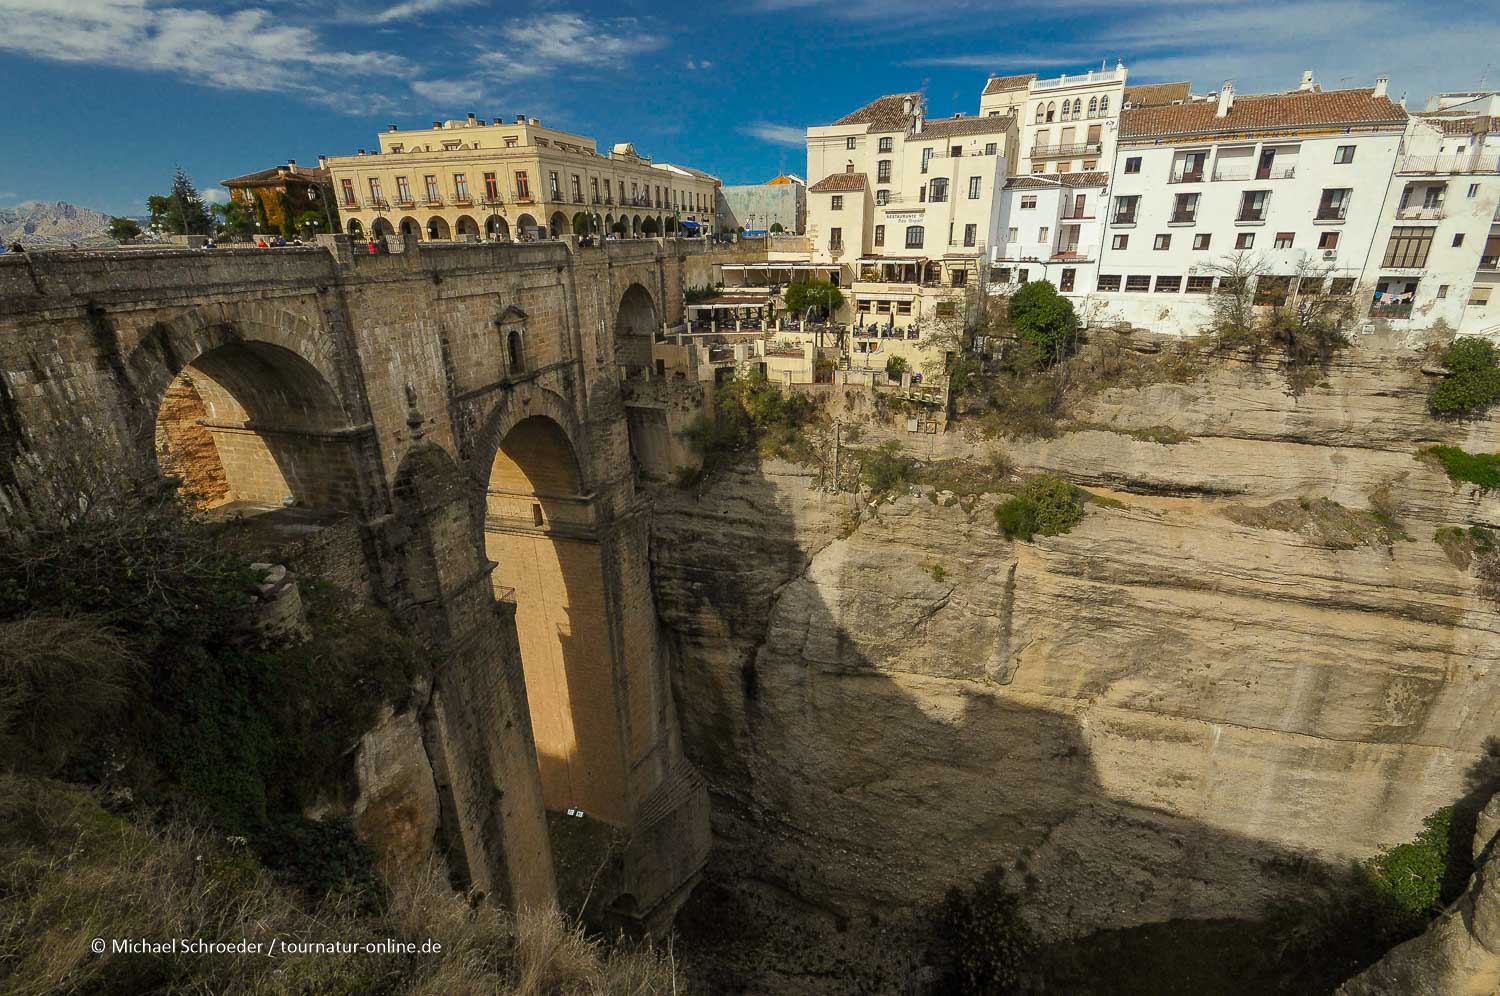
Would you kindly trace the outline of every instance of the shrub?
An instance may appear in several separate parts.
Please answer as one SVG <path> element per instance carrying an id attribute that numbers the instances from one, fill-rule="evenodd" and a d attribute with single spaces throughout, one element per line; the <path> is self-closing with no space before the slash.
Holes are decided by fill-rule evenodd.
<path id="1" fill-rule="evenodd" d="M 861 481 L 876 494 L 888 494 L 907 489 L 917 480 L 918 470 L 915 460 L 902 454 L 899 442 L 890 440 L 865 455 L 861 465 Z"/>
<path id="2" fill-rule="evenodd" d="M 1043 365 L 1050 366 L 1072 353 L 1077 345 L 1078 320 L 1070 301 L 1060 296 L 1050 281 L 1029 281 L 1009 298 L 1009 320 L 1019 338 L 1034 349 Z"/>
<path id="3" fill-rule="evenodd" d="M 1428 409 L 1435 417 L 1469 418 L 1484 414 L 1500 397 L 1500 367 L 1495 346 L 1486 340 L 1473 337 L 1462 337 L 1454 341 L 1442 354 L 1441 362 L 1451 373 L 1433 385 L 1428 398 Z"/>
<path id="4" fill-rule="evenodd" d="M 1500 454 L 1471 454 L 1459 448 L 1450 446 L 1435 446 L 1425 449 L 1421 454 L 1438 462 L 1452 481 L 1474 484 L 1484 490 L 1500 487 Z"/>
<path id="5" fill-rule="evenodd" d="M 1067 533 L 1082 520 L 1084 513 L 1084 495 L 1080 489 L 1063 479 L 1052 475 L 1040 475 L 1027 481 L 1017 495 L 996 508 L 995 514 L 998 528 L 1007 538 L 1029 540 L 1035 535 L 1051 536 Z"/>
<path id="6" fill-rule="evenodd" d="M 1423 820 L 1423 828 L 1413 841 L 1387 849 L 1363 864 L 1364 873 L 1387 904 L 1397 924 L 1410 931 L 1417 930 L 1440 913 L 1454 891 L 1448 880 L 1450 866 L 1458 856 L 1453 851 L 1451 828 L 1454 812 L 1452 807 L 1444 807 Z"/>
<path id="7" fill-rule="evenodd" d="M 703 466 L 696 477 L 691 472 L 677 471 L 678 485 L 693 488 L 724 468 L 754 456 L 765 458 L 782 457 L 806 462 L 813 459 L 812 444 L 804 432 L 817 414 L 813 402 L 800 395 L 786 395 L 757 372 L 721 385 L 715 390 L 713 415 L 699 420 L 688 433 L 703 457 Z"/>
<path id="8" fill-rule="evenodd" d="M 888 379 L 893 382 L 899 382 L 907 368 L 907 362 L 902 356 L 893 356 L 888 359 L 885 370 Z"/>
<path id="9" fill-rule="evenodd" d="M 963 890 L 950 888 L 934 917 L 935 933 L 931 949 L 940 976 L 936 992 L 949 996 L 991 996 L 1015 991 L 1021 984 L 1038 947 L 1033 934 L 1020 912 L 1019 898 L 1006 887 L 1004 869 L 998 867 L 985 874 L 973 887 Z"/>

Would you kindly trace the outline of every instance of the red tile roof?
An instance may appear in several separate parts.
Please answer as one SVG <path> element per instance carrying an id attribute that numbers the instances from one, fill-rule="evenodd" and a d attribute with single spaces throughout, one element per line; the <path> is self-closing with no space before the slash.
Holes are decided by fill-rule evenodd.
<path id="1" fill-rule="evenodd" d="M 1073 188 L 1102 188 L 1107 184 L 1109 173 L 1102 171 L 1090 171 L 1056 174 L 1035 174 L 1009 178 L 1004 185 L 1008 189 L 1035 189 L 1059 186 Z"/>
<path id="2" fill-rule="evenodd" d="M 1491 118 L 1487 116 L 1473 116 L 1458 118 L 1429 117 L 1421 115 L 1440 128 L 1443 134 L 1448 135 L 1459 136 L 1496 130 L 1500 130 L 1500 119 Z"/>
<path id="3" fill-rule="evenodd" d="M 1035 73 L 999 77 L 990 77 L 983 92 L 984 95 L 1016 90 L 1026 89 L 1031 82 L 1037 78 Z"/>
<path id="4" fill-rule="evenodd" d="M 1408 114 L 1385 96 L 1375 97 L 1372 88 L 1332 91 L 1293 91 L 1284 93 L 1256 95 L 1235 95 L 1232 105 L 1224 118 L 1216 117 L 1216 100 L 1206 99 L 1183 104 L 1137 108 L 1122 112 L 1119 133 L 1122 139 L 1144 139 L 1183 135 L 1285 130 L 1307 127 L 1362 126 L 1404 127 Z"/>
<path id="5" fill-rule="evenodd" d="M 1181 82 L 1127 86 L 1124 91 L 1124 99 L 1126 103 L 1136 107 L 1156 106 L 1170 104 L 1174 101 L 1187 100 L 1190 96 L 1190 84 L 1187 80 Z"/>
<path id="6" fill-rule="evenodd" d="M 289 166 L 284 164 L 237 177 L 220 181 L 220 185 L 255 186 L 278 185 L 288 181 L 310 183 L 327 183 L 330 177 L 325 169 L 297 166 Z"/>
<path id="7" fill-rule="evenodd" d="M 866 190 L 867 180 L 865 173 L 836 173 L 830 175 L 817 183 L 808 188 L 809 192 L 817 193 L 830 192 L 861 191 Z"/>
<path id="8" fill-rule="evenodd" d="M 871 132 L 890 131 L 904 131 L 909 119 L 904 109 L 904 103 L 908 98 L 917 103 L 921 103 L 922 97 L 921 92 L 909 92 L 882 96 L 834 122 L 834 126 L 861 124 L 868 124 Z"/>
<path id="9" fill-rule="evenodd" d="M 918 137 L 952 137 L 981 134 L 1003 133 L 1007 131 L 1013 121 L 1013 117 L 1009 116 L 994 115 L 973 117 L 959 116 L 931 121 L 925 121 Z"/>

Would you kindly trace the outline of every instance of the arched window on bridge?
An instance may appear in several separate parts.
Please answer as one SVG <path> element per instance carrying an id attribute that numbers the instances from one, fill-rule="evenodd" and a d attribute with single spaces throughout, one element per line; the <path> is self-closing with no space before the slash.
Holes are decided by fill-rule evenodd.
<path id="1" fill-rule="evenodd" d="M 496 319 L 495 324 L 505 348 L 505 368 L 502 372 L 502 376 L 515 377 L 525 373 L 528 367 L 526 352 L 525 331 L 527 314 L 515 305 L 508 305 Z"/>

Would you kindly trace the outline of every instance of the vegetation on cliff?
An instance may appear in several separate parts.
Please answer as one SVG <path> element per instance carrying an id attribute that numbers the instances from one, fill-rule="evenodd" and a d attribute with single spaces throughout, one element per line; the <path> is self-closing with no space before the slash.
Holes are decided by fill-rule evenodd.
<path id="1" fill-rule="evenodd" d="M 1450 372 L 1431 387 L 1427 402 L 1428 411 L 1435 416 L 1449 418 L 1471 418 L 1485 414 L 1500 396 L 1500 355 L 1488 340 L 1472 337 L 1462 337 L 1453 341 L 1442 353 L 1440 363 Z"/>
<path id="2" fill-rule="evenodd" d="M 817 417 L 816 405 L 805 396 L 785 394 L 756 371 L 717 386 L 712 414 L 701 417 L 690 431 L 690 437 L 703 458 L 700 468 L 678 468 L 677 484 L 686 488 L 698 487 L 723 469 L 749 459 L 780 457 L 807 462 L 815 460 L 814 448 L 806 431 Z"/>
<path id="3" fill-rule="evenodd" d="M 1042 474 L 1028 479 L 1017 494 L 996 508 L 995 516 L 998 527 L 1007 538 L 1030 541 L 1035 535 L 1054 536 L 1068 532 L 1083 519 L 1085 493 L 1069 482 L 1053 475 Z"/>
<path id="4" fill-rule="evenodd" d="M 1474 484 L 1485 491 L 1500 487 L 1500 454 L 1470 453 L 1460 448 L 1451 446 L 1432 446 L 1420 452 L 1419 458 L 1429 459 L 1437 463 L 1453 482 Z"/>

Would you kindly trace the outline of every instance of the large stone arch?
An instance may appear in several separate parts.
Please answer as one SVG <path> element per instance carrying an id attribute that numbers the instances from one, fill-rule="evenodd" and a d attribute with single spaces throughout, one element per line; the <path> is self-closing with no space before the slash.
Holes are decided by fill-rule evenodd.
<path id="1" fill-rule="evenodd" d="M 462 215 L 455 221 L 454 231 L 456 236 L 460 238 L 470 236 L 479 237 L 480 231 L 477 223 L 470 215 Z"/>
<path id="2" fill-rule="evenodd" d="M 652 363 L 652 344 L 661 327 L 660 312 L 653 296 L 641 282 L 632 282 L 622 293 L 615 309 L 614 340 L 616 363 L 623 368 L 626 378 L 644 375 Z"/>
<path id="3" fill-rule="evenodd" d="M 470 480 L 481 487 L 487 481 L 492 464 L 504 438 L 521 420 L 536 415 L 544 416 L 560 426 L 579 465 L 580 486 L 585 492 L 592 491 L 599 481 L 592 465 L 592 453 L 587 433 L 572 405 L 555 392 L 534 382 L 524 382 L 517 385 L 484 419 L 479 432 L 475 435 L 472 455 L 465 470 Z"/>
<path id="4" fill-rule="evenodd" d="M 563 212 L 559 211 L 555 211 L 549 218 L 548 231 L 548 236 L 553 239 L 560 238 L 569 232 L 569 222 Z"/>
<path id="5" fill-rule="evenodd" d="M 416 242 L 422 239 L 422 226 L 415 218 L 408 216 L 403 218 L 399 221 L 398 231 L 407 242 Z"/>
<path id="6" fill-rule="evenodd" d="M 503 216 L 496 214 L 488 217 L 485 224 L 485 238 L 494 241 L 508 241 L 510 237 L 510 229 L 506 220 Z"/>
<path id="7" fill-rule="evenodd" d="M 447 219 L 440 215 L 434 215 L 427 221 L 426 232 L 427 239 L 433 241 L 449 241 L 452 237 L 452 231 Z"/>

